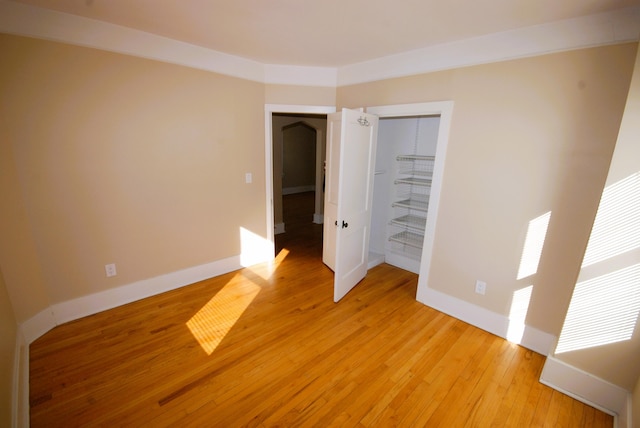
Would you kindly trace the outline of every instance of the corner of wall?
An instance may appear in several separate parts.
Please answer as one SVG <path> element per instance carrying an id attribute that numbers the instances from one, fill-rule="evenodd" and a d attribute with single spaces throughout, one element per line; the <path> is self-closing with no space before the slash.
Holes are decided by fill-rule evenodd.
<path id="1" fill-rule="evenodd" d="M 552 356 L 548 356 L 540 377 L 540 382 L 580 401 L 614 416 L 615 420 L 615 426 L 622 428 L 631 427 L 631 395 L 627 390 L 561 361 Z"/>
<path id="2" fill-rule="evenodd" d="M 52 307 L 48 307 L 40 312 L 39 313 L 20 324 L 19 328 L 20 332 L 23 336 L 23 339 L 28 346 L 35 340 L 56 326 L 57 324 Z"/>
<path id="3" fill-rule="evenodd" d="M 457 298 L 427 287 L 422 287 L 416 298 L 420 302 L 424 304 L 491 333 L 507 340 L 507 336 L 509 328 L 509 319 L 506 315 L 499 314 Z M 557 340 L 556 336 L 550 334 L 529 326 L 525 325 L 521 340 L 514 342 L 526 348 L 545 356 L 548 356 Z"/>
<path id="4" fill-rule="evenodd" d="M 234 256 L 229 258 L 216 261 L 129 284 L 116 288 L 52 305 L 19 325 L 17 333 L 14 361 L 12 413 L 12 428 L 29 428 L 29 347 L 34 341 L 57 325 L 161 293 L 242 268 L 240 256 Z"/>

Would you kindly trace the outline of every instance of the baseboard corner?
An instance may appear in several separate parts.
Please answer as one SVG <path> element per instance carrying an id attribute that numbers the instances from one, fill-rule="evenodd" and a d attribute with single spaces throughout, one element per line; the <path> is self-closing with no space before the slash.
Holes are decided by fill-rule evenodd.
<path id="1" fill-rule="evenodd" d="M 629 392 L 622 388 L 587 372 L 562 361 L 551 354 L 546 360 L 540 378 L 540 382 L 575 399 L 598 409 L 613 416 L 616 421 L 615 425 L 621 428 L 625 428 L 630 425 L 629 411 Z"/>

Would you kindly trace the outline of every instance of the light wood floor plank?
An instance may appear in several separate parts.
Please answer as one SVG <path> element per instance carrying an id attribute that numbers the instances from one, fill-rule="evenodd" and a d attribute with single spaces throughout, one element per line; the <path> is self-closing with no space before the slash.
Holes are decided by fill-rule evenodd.
<path id="1" fill-rule="evenodd" d="M 613 418 L 537 382 L 545 358 L 414 301 L 418 276 L 385 264 L 372 269 L 364 280 L 338 304 L 333 303 L 332 273 L 321 261 L 321 225 L 311 225 L 313 206 L 307 195 L 290 195 L 285 198 L 286 234 L 276 238 L 280 264 L 253 266 L 59 326 L 35 341 L 30 347 L 30 381 L 31 427 L 106 426 L 197 427 L 210 426 L 285 427 L 532 426 L 612 426 Z M 296 199 L 297 210 L 286 209 Z"/>

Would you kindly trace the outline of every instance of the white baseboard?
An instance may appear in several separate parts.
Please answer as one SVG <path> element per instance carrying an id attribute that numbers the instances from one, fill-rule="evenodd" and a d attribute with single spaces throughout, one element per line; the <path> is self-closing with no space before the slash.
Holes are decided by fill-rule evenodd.
<path id="1" fill-rule="evenodd" d="M 19 328 L 16 335 L 16 340 L 14 354 L 13 376 L 12 383 L 11 420 L 11 428 L 29 428 L 29 347 L 22 333 Z"/>
<path id="2" fill-rule="evenodd" d="M 372 268 L 385 262 L 385 256 L 384 254 L 376 253 L 370 251 L 368 254 L 368 269 L 372 269 Z"/>
<path id="3" fill-rule="evenodd" d="M 21 345 L 24 340 L 21 331 L 17 328 L 14 350 L 14 357 L 12 369 L 13 371 L 12 378 L 11 401 L 11 428 L 18 428 L 18 420 L 21 391 L 20 385 Z"/>
<path id="4" fill-rule="evenodd" d="M 308 185 L 304 186 L 300 186 L 283 188 L 282 191 L 282 195 L 287 195 L 306 192 L 313 191 L 316 189 L 315 185 Z"/>
<path id="5" fill-rule="evenodd" d="M 202 280 L 224 274 L 242 268 L 239 255 L 228 258 L 139 281 L 111 289 L 55 304 L 21 324 L 20 329 L 27 344 L 30 344 L 39 337 L 57 325 L 110 309 L 148 297 L 185 286 Z"/>
<path id="6" fill-rule="evenodd" d="M 30 345 L 35 340 L 50 330 L 57 325 L 55 316 L 51 307 L 48 307 L 29 319 L 23 322 L 20 326 L 20 330 L 27 344 Z"/>
<path id="7" fill-rule="evenodd" d="M 278 223 L 274 225 L 274 234 L 280 234 L 285 233 L 285 223 Z"/>
<path id="8" fill-rule="evenodd" d="M 420 274 L 420 261 L 415 259 L 398 254 L 391 251 L 387 251 L 385 255 L 385 262 L 392 265 L 411 272 L 416 274 Z"/>
<path id="9" fill-rule="evenodd" d="M 509 318 L 504 315 L 493 312 L 487 309 L 427 287 L 419 290 L 417 300 L 422 303 L 470 324 L 503 338 L 507 339 L 507 334 L 509 330 Z M 557 339 L 555 336 L 532 327 L 525 325 L 523 334 L 521 339 L 515 343 L 543 355 L 549 355 Z"/>
<path id="10" fill-rule="evenodd" d="M 614 426 L 621 428 L 631 428 L 630 405 L 630 393 L 624 389 L 575 367 L 563 362 L 552 356 L 548 356 L 541 374 L 540 382 L 580 401 L 614 416 L 615 422 Z"/>
<path id="11" fill-rule="evenodd" d="M 227 273 L 242 268 L 240 255 L 228 258 L 139 281 L 101 292 L 96 293 L 53 305 L 37 314 L 20 325 L 18 330 L 14 362 L 12 428 L 29 427 L 29 345 L 39 337 L 58 325 L 151 296 L 175 289 L 206 279 Z"/>
<path id="12" fill-rule="evenodd" d="M 316 224 L 323 224 L 324 222 L 323 214 L 314 213 L 313 218 L 313 223 Z"/>
<path id="13" fill-rule="evenodd" d="M 239 256 L 228 258 L 147 279 L 57 304 L 52 305 L 52 309 L 57 325 L 110 309 L 148 297 L 185 286 L 203 280 L 242 268 Z"/>

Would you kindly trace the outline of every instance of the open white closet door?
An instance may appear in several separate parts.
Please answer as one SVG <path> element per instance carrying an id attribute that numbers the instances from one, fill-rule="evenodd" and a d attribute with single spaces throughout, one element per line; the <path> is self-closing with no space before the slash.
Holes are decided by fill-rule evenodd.
<path id="1" fill-rule="evenodd" d="M 377 116 L 353 110 L 344 109 L 340 112 L 328 115 L 327 128 L 327 153 L 323 255 L 323 262 L 334 270 L 334 301 L 337 302 L 365 277 L 367 271 L 369 239 L 378 121 Z"/>

